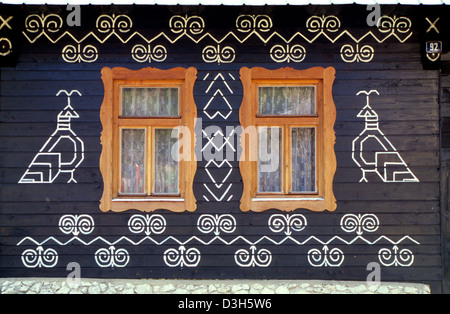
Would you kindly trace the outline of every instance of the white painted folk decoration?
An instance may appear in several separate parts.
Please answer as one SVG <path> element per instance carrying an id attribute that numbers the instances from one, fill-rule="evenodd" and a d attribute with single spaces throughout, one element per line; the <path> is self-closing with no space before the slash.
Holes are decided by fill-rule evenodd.
<path id="1" fill-rule="evenodd" d="M 89 215 L 84 214 L 82 215 L 73 215 L 69 214 L 61 217 L 59 221 L 59 225 L 60 231 L 66 234 L 71 234 L 76 237 L 81 234 L 86 235 L 91 234 L 94 230 L 94 226 L 95 226 L 93 218 Z"/>
<path id="2" fill-rule="evenodd" d="M 392 249 L 388 248 L 384 248 L 380 249 L 378 254 L 380 263 L 387 267 L 395 266 L 393 267 L 411 267 L 414 262 L 414 254 L 408 249 L 399 249 L 397 245 L 394 245 Z"/>
<path id="3" fill-rule="evenodd" d="M 70 180 L 66 183 L 78 183 L 74 178 L 74 173 L 84 160 L 84 143 L 75 133 L 72 129 L 71 120 L 79 117 L 78 113 L 71 107 L 71 96 L 74 94 L 82 95 L 79 91 L 73 89 L 70 93 L 65 90 L 60 90 L 56 96 L 59 96 L 64 93 L 68 98 L 68 105 L 58 115 L 57 126 L 55 131 L 49 138 L 36 155 L 30 164 L 28 168 L 18 183 L 22 184 L 53 183 L 61 173 L 66 173 L 70 174 Z M 67 151 L 67 149 L 57 150 L 66 145 L 73 147 L 73 151 Z"/>
<path id="4" fill-rule="evenodd" d="M 35 244 L 38 249 L 27 249 L 22 254 L 22 262 L 25 267 L 30 268 L 42 267 L 47 268 L 55 267 L 58 262 L 58 253 L 52 248 L 44 249 L 44 245 L 68 246 L 76 243 L 87 247 L 92 246 L 107 245 L 107 248 L 100 248 L 94 255 L 95 261 L 100 268 L 125 267 L 129 264 L 131 257 L 128 251 L 116 247 L 120 244 L 127 246 L 153 245 L 160 246 L 175 242 L 178 247 L 167 249 L 161 258 L 169 268 L 198 267 L 201 262 L 201 253 L 197 246 L 238 245 L 248 245 L 249 249 L 244 248 L 236 251 L 234 255 L 234 262 L 240 267 L 270 267 L 276 256 L 264 246 L 278 246 L 289 245 L 292 249 L 315 245 L 319 247 L 308 250 L 306 258 L 311 267 L 341 267 L 345 261 L 344 247 L 355 245 L 382 246 L 376 257 L 381 264 L 386 267 L 411 267 L 414 263 L 414 253 L 409 249 L 413 245 L 420 245 L 419 242 L 407 235 L 396 241 L 384 235 L 368 238 L 364 237 L 365 232 L 372 233 L 376 232 L 380 225 L 379 218 L 373 214 L 347 214 L 342 217 L 340 227 L 346 233 L 355 235 L 351 238 L 336 235 L 324 241 L 317 236 L 313 235 L 300 236 L 300 232 L 304 231 L 308 224 L 305 217 L 300 214 L 273 214 L 268 221 L 268 227 L 274 234 L 283 233 L 285 235 L 265 235 L 253 240 L 241 235 L 232 236 L 238 229 L 236 218 L 229 214 L 217 215 L 204 214 L 198 219 L 197 229 L 208 238 L 203 239 L 197 236 L 182 239 L 172 235 L 166 236 L 162 235 L 166 232 L 166 220 L 160 214 L 146 215 L 139 214 L 131 216 L 128 223 L 129 231 L 135 235 L 142 234 L 141 238 L 122 236 L 114 241 L 98 236 L 88 241 L 83 240 L 79 235 L 88 235 L 93 231 L 94 221 L 92 216 L 85 215 L 66 215 L 62 216 L 59 223 L 61 232 L 65 234 L 73 234 L 72 239 L 61 241 L 52 236 L 40 242 L 30 237 L 23 238 L 16 246 Z M 409 248 L 404 250 L 399 247 L 404 242 Z M 303 254 L 299 254 L 300 258 L 305 258 Z"/>
<path id="5" fill-rule="evenodd" d="M 202 57 L 204 62 L 209 63 L 215 63 L 217 62 L 218 64 L 225 63 L 230 63 L 234 62 L 236 55 L 234 48 L 230 46 L 222 46 L 218 44 L 219 45 L 210 45 L 204 48 L 202 52 Z"/>
<path id="6" fill-rule="evenodd" d="M 131 53 L 134 60 L 141 63 L 150 63 L 153 61 L 158 62 L 162 62 L 166 60 L 168 55 L 167 50 L 163 45 L 157 45 L 153 47 L 150 45 L 135 45 L 133 48 Z"/>
<path id="7" fill-rule="evenodd" d="M 56 266 L 58 262 L 58 253 L 53 249 L 49 248 L 45 249 L 41 246 L 39 246 L 35 249 L 28 249 L 23 252 L 21 258 L 23 263 L 25 267 L 30 268 L 52 268 Z"/>
<path id="8" fill-rule="evenodd" d="M 136 214 L 131 217 L 128 222 L 129 231 L 135 234 L 139 234 L 143 233 L 148 236 L 152 234 L 161 234 L 165 232 L 167 223 L 165 219 L 162 215 L 156 214 L 152 215 L 148 215 Z"/>
<path id="9" fill-rule="evenodd" d="M 254 246 L 251 246 L 249 250 L 243 249 L 236 251 L 235 256 L 235 261 L 238 266 L 246 268 L 251 267 L 259 267 L 263 268 L 271 266 L 272 261 L 272 254 L 269 250 L 265 249 L 258 249 Z"/>
<path id="10" fill-rule="evenodd" d="M 308 255 L 308 260 L 311 266 L 316 267 L 339 267 L 343 264 L 344 260 L 344 255 L 343 251 L 338 248 L 329 249 L 327 245 L 324 245 L 321 250 L 317 249 L 313 249 L 309 250 Z"/>
<path id="11" fill-rule="evenodd" d="M 357 95 L 366 95 L 366 105 L 357 117 L 365 119 L 365 129 L 353 140 L 352 147 L 352 158 L 361 170 L 362 174 L 361 182 L 367 182 L 366 173 L 376 173 L 383 182 L 419 182 L 419 180 L 410 169 L 397 150 L 380 129 L 378 114 L 374 111 L 370 105 L 370 95 L 375 94 L 379 95 L 378 91 L 372 90 L 370 91 L 360 91 Z"/>
<path id="12" fill-rule="evenodd" d="M 117 249 L 112 245 L 108 248 L 102 248 L 96 251 L 95 256 L 95 260 L 98 266 L 102 268 L 123 268 L 127 266 L 130 260 L 129 252 L 125 249 Z"/>
<path id="13" fill-rule="evenodd" d="M 374 48 L 369 45 L 365 45 L 361 47 L 357 43 L 355 47 L 353 45 L 347 44 L 341 48 L 341 57 L 343 61 L 347 63 L 362 62 L 366 63 L 371 62 L 374 56 Z"/>
<path id="14" fill-rule="evenodd" d="M 80 62 L 90 63 L 95 62 L 98 58 L 98 51 L 96 47 L 92 45 L 87 45 L 83 47 L 79 44 L 75 46 L 73 45 L 69 45 L 65 46 L 62 52 L 62 57 L 65 62 L 70 63 L 82 63 Z"/>
<path id="15" fill-rule="evenodd" d="M 199 250 L 195 248 L 191 248 L 187 249 L 183 245 L 176 249 L 172 248 L 165 251 L 164 256 L 164 260 L 167 266 L 172 267 L 179 267 L 183 268 L 186 267 L 193 268 L 198 266 L 201 260 L 201 254 Z"/>
<path id="16" fill-rule="evenodd" d="M 279 214 L 275 214 L 270 217 L 268 224 L 271 231 L 275 233 L 279 233 L 284 232 L 286 236 L 290 236 L 294 232 L 300 232 L 304 230 L 307 226 L 307 221 L 304 215 L 299 214 L 287 215 Z"/>
<path id="17" fill-rule="evenodd" d="M 346 214 L 341 220 L 340 224 L 343 231 L 350 233 L 356 232 L 360 236 L 365 232 L 374 232 L 378 230 L 380 224 L 377 216 L 373 214 L 366 214 L 362 215 L 360 214 L 356 215 L 352 214 Z"/>
<path id="18" fill-rule="evenodd" d="M 81 47 L 82 42 L 94 40 L 103 45 L 110 38 L 118 39 L 121 43 L 126 44 L 135 39 L 145 42 L 133 47 L 131 54 L 134 60 L 138 62 L 161 62 L 166 60 L 167 54 L 167 48 L 161 44 L 153 45 L 155 41 L 165 40 L 170 44 L 174 44 L 186 37 L 196 44 L 206 41 L 208 45 L 203 48 L 202 55 L 203 61 L 209 63 L 233 63 L 236 58 L 236 48 L 223 44 L 227 40 L 235 40 L 238 44 L 242 44 L 253 38 L 258 38 L 265 46 L 272 40 L 278 43 L 271 48 L 269 55 L 274 62 L 302 62 L 306 56 L 306 48 L 297 41 L 301 41 L 312 44 L 322 37 L 334 45 L 338 40 L 347 39 L 351 41 L 341 47 L 340 54 L 343 61 L 348 63 L 373 61 L 374 49 L 371 45 L 363 44 L 364 40 L 373 40 L 378 43 L 382 43 L 392 37 L 404 44 L 413 34 L 411 30 L 412 22 L 408 17 L 398 17 L 382 16 L 376 31 L 371 30 L 360 36 L 356 36 L 350 31 L 341 29 L 341 22 L 339 18 L 333 15 L 311 16 L 306 23 L 307 35 L 299 31 L 290 36 L 285 36 L 273 30 L 273 20 L 267 15 L 241 15 L 236 20 L 236 32 L 231 30 L 221 37 L 217 37 L 206 31 L 206 24 L 203 18 L 199 16 L 188 16 L 174 15 L 169 21 L 170 33 L 161 32 L 151 37 L 137 31 L 132 32 L 133 22 L 128 15 L 102 15 L 98 17 L 96 24 L 96 30 L 90 32 L 83 37 L 78 38 L 68 31 L 62 31 L 63 19 L 57 14 L 46 14 L 30 14 L 25 21 L 25 29 L 22 33 L 30 43 L 34 43 L 41 38 L 45 38 L 54 44 L 68 38 L 74 41 L 75 45 L 67 45 L 63 51 L 63 59 L 67 62 L 96 62 L 98 55 L 98 51 L 96 47 L 90 44 Z"/>
<path id="19" fill-rule="evenodd" d="M 203 233 L 206 234 L 214 233 L 214 235 L 218 236 L 222 233 L 226 233 L 229 234 L 233 233 L 236 229 L 237 224 L 235 219 L 231 214 L 215 215 L 206 214 L 199 217 L 197 224 L 198 230 Z"/>
<path id="20" fill-rule="evenodd" d="M 220 117 L 224 120 L 228 120 L 234 110 L 227 98 L 234 94 L 229 82 L 235 80 L 234 76 L 230 73 L 226 74 L 220 73 L 208 73 L 203 79 L 205 82 L 208 78 L 212 78 L 211 82 L 205 90 L 205 95 L 208 95 L 209 99 L 203 110 L 207 118 L 212 121 Z M 234 196 L 228 193 L 234 184 L 226 182 L 234 170 L 232 164 L 225 158 L 222 160 L 217 160 L 210 158 L 205 166 L 205 170 L 212 183 L 202 183 L 208 193 L 202 197 L 207 201 L 231 201 Z M 223 153 L 223 156 L 227 156 L 227 152 L 236 153 L 236 149 L 230 141 L 236 133 L 234 127 L 229 134 L 224 134 L 220 129 L 209 135 L 206 130 L 202 130 L 202 133 L 207 142 L 201 149 L 202 154 L 206 156 L 205 151 L 214 149 L 216 153 Z M 215 174 L 215 169 L 228 169 L 225 176 L 217 178 Z M 216 106 L 219 104 L 224 104 L 224 106 Z"/>
<path id="21" fill-rule="evenodd" d="M 306 55 L 306 49 L 301 45 L 297 44 L 292 46 L 288 44 L 286 45 L 276 45 L 271 48 L 270 53 L 272 60 L 278 63 L 282 63 L 286 62 L 288 63 L 292 62 L 299 63 L 305 59 Z"/>

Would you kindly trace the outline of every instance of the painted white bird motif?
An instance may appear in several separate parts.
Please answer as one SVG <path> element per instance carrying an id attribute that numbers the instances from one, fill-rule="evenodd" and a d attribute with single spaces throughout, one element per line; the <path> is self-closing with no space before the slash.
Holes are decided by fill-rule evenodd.
<path id="1" fill-rule="evenodd" d="M 374 111 L 370 105 L 370 95 L 375 94 L 379 95 L 378 91 L 372 90 L 370 91 L 360 91 L 357 95 L 365 94 L 367 101 L 366 105 L 356 117 L 365 119 L 365 129 L 360 133 L 358 137 L 353 140 L 352 147 L 352 157 L 355 163 L 359 166 L 362 171 L 362 177 L 360 182 L 367 182 L 366 173 L 376 173 L 383 182 L 420 182 L 414 174 L 409 168 L 397 150 L 380 129 L 379 124 L 379 119 L 378 114 Z"/>
<path id="2" fill-rule="evenodd" d="M 57 121 L 57 127 L 55 131 L 48 139 L 34 158 L 19 182 L 23 184 L 28 183 L 53 183 L 58 176 L 62 173 L 70 173 L 70 178 L 67 183 L 78 183 L 74 178 L 74 172 L 84 160 L 84 143 L 74 132 L 71 127 L 71 120 L 79 117 L 70 104 L 70 97 L 75 93 L 82 97 L 80 91 L 74 90 L 69 93 L 64 90 L 60 90 L 56 96 L 65 93 L 68 98 L 68 105 L 58 114 Z"/>

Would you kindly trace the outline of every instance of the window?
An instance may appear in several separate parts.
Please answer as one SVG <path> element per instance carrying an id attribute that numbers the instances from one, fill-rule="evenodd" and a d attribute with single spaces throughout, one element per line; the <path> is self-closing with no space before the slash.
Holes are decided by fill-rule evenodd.
<path id="1" fill-rule="evenodd" d="M 314 211 L 333 211 L 337 208 L 333 190 L 333 180 L 336 169 L 336 158 L 334 150 L 335 139 L 334 126 L 336 115 L 335 105 L 332 98 L 332 87 L 336 71 L 332 68 L 314 68 L 307 70 L 296 70 L 289 68 L 270 70 L 259 68 L 243 68 L 240 73 L 244 89 L 244 96 L 240 111 L 240 121 L 243 128 L 241 143 L 243 150 L 240 160 L 240 168 L 244 185 L 244 191 L 241 201 L 241 211 L 262 211 L 270 209 L 278 209 L 284 211 L 292 211 L 300 207 Z"/>
<path id="2" fill-rule="evenodd" d="M 104 190 L 100 205 L 101 211 L 123 211 L 133 209 L 149 212 L 159 209 L 165 209 L 177 212 L 196 210 L 196 203 L 193 191 L 193 181 L 196 169 L 193 132 L 197 113 L 193 97 L 193 89 L 197 71 L 193 68 L 186 69 L 180 68 L 169 70 L 162 70 L 150 68 L 134 71 L 121 68 L 104 68 L 101 73 L 105 88 L 105 96 L 101 111 L 103 130 L 101 139 L 103 147 L 100 162 L 100 168 L 104 182 Z"/>

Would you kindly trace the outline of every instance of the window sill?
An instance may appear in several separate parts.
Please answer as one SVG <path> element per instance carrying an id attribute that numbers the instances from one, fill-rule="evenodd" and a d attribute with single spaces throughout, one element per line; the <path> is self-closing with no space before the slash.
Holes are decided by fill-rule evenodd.
<path id="1" fill-rule="evenodd" d="M 121 198 L 119 199 L 113 199 L 111 205 L 111 210 L 115 212 L 123 212 L 129 210 L 139 210 L 145 212 L 152 212 L 159 209 L 164 209 L 169 210 L 175 212 L 182 212 L 186 211 L 186 202 L 184 198 L 125 198 Z"/>
<path id="2" fill-rule="evenodd" d="M 305 209 L 317 212 L 321 212 L 325 210 L 332 211 L 336 208 L 328 208 L 325 199 L 321 198 L 290 198 L 252 198 L 250 205 L 250 211 L 258 212 L 262 212 L 271 209 L 277 209 L 286 212 L 291 212 L 297 209 Z"/>

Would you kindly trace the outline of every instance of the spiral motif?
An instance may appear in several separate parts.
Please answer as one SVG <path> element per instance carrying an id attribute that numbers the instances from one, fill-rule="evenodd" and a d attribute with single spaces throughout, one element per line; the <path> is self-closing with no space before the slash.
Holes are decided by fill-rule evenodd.
<path id="1" fill-rule="evenodd" d="M 372 60 L 374 55 L 374 51 L 373 47 L 369 46 L 370 45 L 365 45 L 364 47 L 363 45 L 359 51 L 359 60 L 362 62 L 368 62 Z"/>
<path id="2" fill-rule="evenodd" d="M 303 61 L 306 56 L 306 50 L 302 45 L 297 44 L 292 46 L 288 45 L 285 46 L 281 45 L 275 45 L 271 48 L 270 53 L 272 60 L 278 63 L 287 62 L 294 62 L 298 63 Z"/>
<path id="3" fill-rule="evenodd" d="M 414 262 L 414 254 L 410 250 L 406 249 L 399 250 L 398 246 L 394 246 L 392 250 L 387 248 L 380 249 L 378 254 L 379 260 L 381 264 L 387 267 L 395 266 L 396 267 L 400 266 L 401 267 L 411 267 Z"/>
<path id="4" fill-rule="evenodd" d="M 238 17 L 236 21 L 236 28 L 241 32 L 249 32 L 253 30 L 254 30 L 254 16 L 252 15 L 242 15 Z"/>
<path id="5" fill-rule="evenodd" d="M 65 61 L 69 63 L 74 63 L 79 62 L 80 58 L 79 56 L 79 52 L 77 51 L 77 47 L 71 45 L 67 45 L 63 50 L 62 52 L 62 56 Z"/>
<path id="6" fill-rule="evenodd" d="M 197 223 L 199 231 L 206 234 L 214 232 L 218 236 L 220 232 L 229 233 L 233 233 L 236 229 L 236 219 L 231 215 L 227 214 L 225 215 L 203 215 L 199 218 Z"/>
<path id="7" fill-rule="evenodd" d="M 30 268 L 35 268 L 39 267 L 50 268 L 54 267 L 58 261 L 58 253 L 53 249 L 48 249 L 44 250 L 40 245 L 36 250 L 31 249 L 25 250 L 22 254 L 21 258 L 23 263 L 25 267 Z"/>
<path id="8" fill-rule="evenodd" d="M 283 232 L 287 235 L 291 235 L 293 231 L 299 232 L 304 230 L 307 225 L 307 221 L 305 217 L 301 214 L 287 215 L 286 216 L 279 214 L 275 214 L 270 217 L 268 224 L 272 232 L 278 233 Z"/>
<path id="9" fill-rule="evenodd" d="M 154 47 L 152 51 L 151 57 L 154 61 L 159 62 L 165 61 L 167 57 L 167 51 L 165 47 L 161 45 L 158 45 Z"/>
<path id="10" fill-rule="evenodd" d="M 127 250 L 123 249 L 116 249 L 113 245 L 107 249 L 103 248 L 97 250 L 94 257 L 96 262 L 99 267 L 104 268 L 112 267 L 123 268 L 127 266 L 130 260 L 129 254 Z"/>
<path id="11" fill-rule="evenodd" d="M 34 268 L 38 267 L 40 262 L 40 258 L 38 253 L 37 251 L 32 249 L 28 249 L 23 252 L 21 257 L 22 261 L 23 264 L 28 268 Z"/>
<path id="12" fill-rule="evenodd" d="M 103 248 L 96 251 L 95 256 L 96 263 L 101 267 L 110 267 L 111 264 L 113 259 L 108 249 Z"/>
<path id="13" fill-rule="evenodd" d="M 412 24 L 411 20 L 405 17 L 398 17 L 398 18 L 394 16 L 394 18 L 387 16 L 382 16 L 379 21 L 378 28 L 379 31 L 383 33 L 393 33 L 397 32 L 402 33 L 407 33 L 411 30 Z"/>
<path id="14" fill-rule="evenodd" d="M 374 232 L 378 230 L 380 223 L 376 215 L 372 214 L 357 215 L 351 214 L 346 214 L 341 220 L 340 224 L 343 231 L 350 233 L 356 232 L 360 237 L 364 232 Z"/>
<path id="15" fill-rule="evenodd" d="M 91 45 L 87 45 L 83 48 L 81 56 L 81 61 L 89 63 L 93 62 L 97 60 L 98 54 L 97 48 Z"/>
<path id="16" fill-rule="evenodd" d="M 172 248 L 167 250 L 166 250 L 164 254 L 164 260 L 167 266 L 168 265 L 170 267 L 177 267 L 180 263 L 181 265 L 181 257 L 180 252 L 176 249 Z"/>
<path id="17" fill-rule="evenodd" d="M 221 63 L 230 63 L 234 61 L 235 56 L 235 52 L 233 48 L 229 46 L 224 46 L 220 52 L 220 55 Z"/>
<path id="18" fill-rule="evenodd" d="M 270 53 L 271 57 L 274 61 L 279 63 L 283 62 L 288 61 L 288 56 L 287 51 L 284 46 L 280 45 L 276 45 L 271 48 Z"/>
<path id="19" fill-rule="evenodd" d="M 294 45 L 290 48 L 289 52 L 289 56 L 291 61 L 296 62 L 301 62 L 305 59 L 306 55 L 306 50 L 303 46 L 299 45 Z"/>
<path id="20" fill-rule="evenodd" d="M 86 235 L 92 233 L 94 229 L 94 221 L 92 217 L 88 215 L 65 215 L 60 218 L 59 223 L 59 227 L 61 231 L 65 234 L 72 234 L 77 237 L 80 233 Z"/>
<path id="21" fill-rule="evenodd" d="M 133 233 L 137 234 L 145 232 L 148 236 L 150 233 L 149 229 L 148 216 L 146 217 L 142 215 L 134 215 L 129 219 L 128 224 L 129 230 Z"/>
<path id="22" fill-rule="evenodd" d="M 153 48 L 149 45 L 147 47 L 139 44 L 139 45 L 134 46 L 131 53 L 134 60 L 135 60 L 142 63 L 147 62 L 151 63 L 152 61 L 161 62 L 165 61 L 167 57 L 167 51 L 165 47 L 161 45 L 158 45 Z"/>
<path id="23" fill-rule="evenodd" d="M 116 28 L 120 33 L 125 33 L 130 31 L 133 25 L 131 18 L 126 15 L 117 15 L 113 14 L 112 16 L 102 15 L 97 19 L 96 23 L 96 27 L 99 32 L 104 33 L 110 33 L 115 32 Z"/>
<path id="24" fill-rule="evenodd" d="M 130 231 L 135 234 L 144 233 L 148 236 L 152 234 L 161 234 L 165 231 L 167 223 L 164 217 L 160 215 L 156 214 L 151 216 L 147 215 L 145 216 L 140 214 L 136 214 L 131 217 L 128 222 L 128 226 Z"/>
<path id="25" fill-rule="evenodd" d="M 256 260 L 255 264 L 260 267 L 267 267 L 271 264 L 272 260 L 272 255 L 270 251 L 266 249 L 262 249 L 258 251 L 257 250 L 256 257 L 255 261 Z"/>
<path id="26" fill-rule="evenodd" d="M 42 30 L 44 30 L 44 26 L 43 25 L 44 21 L 43 20 L 39 15 L 34 14 L 28 16 L 25 21 L 25 27 L 27 31 L 28 32 L 32 33 L 36 33 Z"/>
<path id="27" fill-rule="evenodd" d="M 358 216 L 351 214 L 347 214 L 349 215 L 345 215 L 341 220 L 341 223 L 340 223 L 342 230 L 348 233 L 356 232 L 360 233 L 359 229 L 360 227 L 360 219 Z"/>
<path id="28" fill-rule="evenodd" d="M 265 15 L 242 15 L 237 18 L 236 22 L 236 26 L 238 31 L 246 33 L 253 31 L 266 32 L 270 31 L 273 26 L 272 20 L 269 16 Z"/>
<path id="29" fill-rule="evenodd" d="M 149 54 L 147 48 L 143 45 L 139 45 L 141 44 L 134 46 L 132 50 L 132 55 L 133 59 L 139 62 L 145 62 L 149 61 Z"/>
<path id="30" fill-rule="evenodd" d="M 96 61 L 98 57 L 98 52 L 96 47 L 91 45 L 85 45 L 82 50 L 80 44 L 76 45 L 78 46 L 68 45 L 64 47 L 62 53 L 62 57 L 66 62 L 71 63 L 80 63 L 82 62 L 91 63 Z"/>
<path id="31" fill-rule="evenodd" d="M 258 250 L 255 246 L 251 246 L 250 250 L 241 249 L 235 252 L 235 262 L 241 267 L 269 267 L 272 262 L 272 255 L 270 251 L 266 249 L 262 249 Z"/>
<path id="32" fill-rule="evenodd" d="M 61 17 L 55 14 L 51 14 L 44 16 L 45 15 L 40 16 L 36 14 L 32 14 L 27 17 L 25 21 L 25 27 L 27 31 L 31 33 L 44 32 L 56 33 L 56 32 L 60 31 L 63 25 L 63 21 Z"/>
<path id="33" fill-rule="evenodd" d="M 330 249 L 325 245 L 322 250 L 316 249 L 311 249 L 308 253 L 308 260 L 311 266 L 316 267 L 340 267 L 344 261 L 344 253 L 340 249 L 336 248 Z"/>
<path id="34" fill-rule="evenodd" d="M 202 53 L 204 61 L 209 63 L 216 62 L 218 61 L 219 57 L 219 53 L 216 46 L 208 46 L 206 47 L 205 47 Z"/>
<path id="35" fill-rule="evenodd" d="M 233 233 L 236 229 L 236 222 L 233 216 L 229 215 L 224 215 L 219 218 L 218 228 L 225 233 Z"/>
<path id="36" fill-rule="evenodd" d="M 336 32 L 340 30 L 341 24 L 340 19 L 335 16 L 311 16 L 307 21 L 306 26 L 309 32 L 315 33 L 318 32 Z"/>
<path id="37" fill-rule="evenodd" d="M 208 46 L 204 48 L 202 53 L 203 59 L 205 62 L 210 63 L 216 62 L 220 64 L 221 63 L 232 63 L 235 59 L 235 52 L 233 48 L 229 46 L 222 47 L 219 45 L 215 46 Z"/>
<path id="38" fill-rule="evenodd" d="M 166 250 L 163 257 L 166 264 L 170 267 L 197 267 L 200 262 L 201 258 L 201 254 L 199 250 L 195 248 L 186 249 L 184 246 L 180 246 L 177 250 L 173 248 Z"/>
<path id="39" fill-rule="evenodd" d="M 197 16 L 185 17 L 177 15 L 171 18 L 169 22 L 169 26 L 172 32 L 177 34 L 182 33 L 186 33 L 188 32 L 193 35 L 198 35 L 202 33 L 205 29 L 205 25 L 204 21 L 201 17 Z"/>
<path id="40" fill-rule="evenodd" d="M 356 46 L 356 50 L 352 45 L 348 44 L 345 44 L 341 49 L 341 56 L 342 60 L 348 63 L 359 62 L 365 62 L 365 63 L 369 62 L 373 59 L 374 55 L 374 48 L 368 45 L 362 46 L 361 49 L 358 43 Z"/>
<path id="41" fill-rule="evenodd" d="M 207 234 L 213 232 L 217 232 L 216 229 L 218 229 L 217 222 L 217 218 L 212 215 L 203 215 L 198 219 L 197 226 L 200 232 Z"/>

